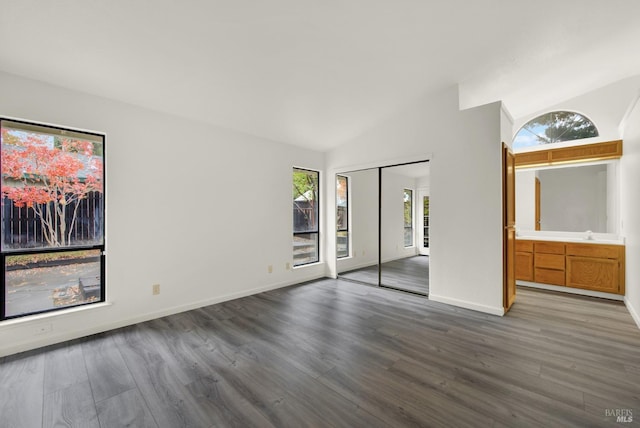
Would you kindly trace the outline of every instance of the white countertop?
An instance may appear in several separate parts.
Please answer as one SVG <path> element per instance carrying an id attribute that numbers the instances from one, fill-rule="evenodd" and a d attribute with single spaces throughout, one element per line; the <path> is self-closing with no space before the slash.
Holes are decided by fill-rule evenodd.
<path id="1" fill-rule="evenodd" d="M 589 234 L 585 232 L 557 232 L 535 231 L 519 231 L 516 235 L 516 239 L 525 240 L 555 241 L 562 242 L 570 242 L 590 244 L 599 244 L 624 245 L 624 238 L 613 234 L 595 233 Z M 587 239 L 588 235 L 592 237 L 592 239 Z"/>

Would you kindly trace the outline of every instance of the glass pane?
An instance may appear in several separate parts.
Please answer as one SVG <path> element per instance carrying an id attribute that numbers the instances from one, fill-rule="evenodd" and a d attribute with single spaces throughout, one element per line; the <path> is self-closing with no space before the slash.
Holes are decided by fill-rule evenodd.
<path id="1" fill-rule="evenodd" d="M 513 147 L 515 149 L 531 147 L 543 144 L 550 144 L 587 138 L 597 137 L 599 133 L 594 123 L 584 116 L 575 112 L 563 111 L 554 111 L 539 116 L 526 123 L 518 132 L 514 138 Z"/>
<path id="2" fill-rule="evenodd" d="M 349 256 L 349 231 L 338 231 L 337 234 L 337 258 L 343 258 Z"/>
<path id="3" fill-rule="evenodd" d="M 85 251 L 76 251 L 7 256 L 5 260 L 6 308 L 6 316 L 11 317 L 93 302 L 102 301 L 101 288 L 100 250 L 87 250 Z"/>
<path id="4" fill-rule="evenodd" d="M 293 260 L 294 266 L 317 262 L 319 261 L 318 252 L 318 233 L 310 233 L 308 234 L 298 234 L 293 236 Z"/>
<path id="5" fill-rule="evenodd" d="M 406 189 L 404 191 L 404 246 L 409 247 L 413 245 L 413 217 L 412 194 L 412 190 Z"/>
<path id="6" fill-rule="evenodd" d="M 3 120 L 1 124 L 2 176 L 1 245 L 3 251 L 103 245 L 103 182 L 104 142 L 101 136 Z"/>
<path id="7" fill-rule="evenodd" d="M 343 176 L 337 176 L 337 201 L 336 199 L 337 206 L 337 231 L 344 231 L 348 230 L 348 178 Z"/>
<path id="8" fill-rule="evenodd" d="M 315 171 L 310 171 L 295 169 L 293 171 L 293 220 L 294 232 L 318 232 L 318 223 L 319 219 L 318 212 L 318 203 L 319 187 L 318 183 L 319 173 Z"/>
<path id="9" fill-rule="evenodd" d="M 413 228 L 409 228 L 405 227 L 404 232 L 404 245 L 405 247 L 409 247 L 413 245 Z"/>

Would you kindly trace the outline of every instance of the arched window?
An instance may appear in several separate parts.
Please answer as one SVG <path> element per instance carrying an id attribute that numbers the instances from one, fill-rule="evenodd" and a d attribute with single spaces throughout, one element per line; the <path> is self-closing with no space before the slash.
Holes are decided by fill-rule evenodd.
<path id="1" fill-rule="evenodd" d="M 599 135 L 598 130 L 591 120 L 578 113 L 566 111 L 553 111 L 537 117 L 529 121 L 519 130 L 514 139 L 513 146 L 514 149 L 525 148 L 534 146 L 595 137 Z"/>

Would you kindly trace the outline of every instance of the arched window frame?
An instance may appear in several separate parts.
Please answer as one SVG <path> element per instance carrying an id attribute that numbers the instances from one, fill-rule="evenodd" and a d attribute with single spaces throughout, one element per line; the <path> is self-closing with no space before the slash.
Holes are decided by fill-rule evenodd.
<path id="1" fill-rule="evenodd" d="M 516 151 L 527 151 L 553 147 L 564 146 L 579 145 L 585 143 L 592 142 L 600 136 L 599 130 L 595 122 L 588 116 L 581 112 L 570 110 L 552 110 L 536 116 L 532 118 L 522 125 L 515 134 L 512 141 L 512 148 Z M 592 135 L 581 137 L 565 139 L 546 143 L 538 141 L 538 142 L 530 144 L 519 142 L 518 139 L 522 132 L 531 123 L 544 117 L 556 113 L 570 113 L 584 118 L 590 126 L 592 126 L 595 131 Z M 543 130 L 551 126 L 537 125 L 541 128 L 539 132 L 545 132 Z M 537 133 L 529 131 L 534 139 Z"/>

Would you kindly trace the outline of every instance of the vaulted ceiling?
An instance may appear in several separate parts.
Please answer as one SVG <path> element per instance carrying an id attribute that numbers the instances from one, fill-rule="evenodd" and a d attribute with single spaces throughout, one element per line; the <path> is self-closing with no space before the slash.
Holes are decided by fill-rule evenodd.
<path id="1" fill-rule="evenodd" d="M 534 1 L 494 0 L 141 0 L 126 1 L 88 0 L 0 0 L 0 67 L 2 71 L 267 138 L 324 151 L 359 134 L 395 110 L 431 92 L 456 84 L 460 85 L 461 108 L 503 99 L 515 118 L 626 77 L 640 74 L 640 2 L 627 0 L 538 0 Z"/>

